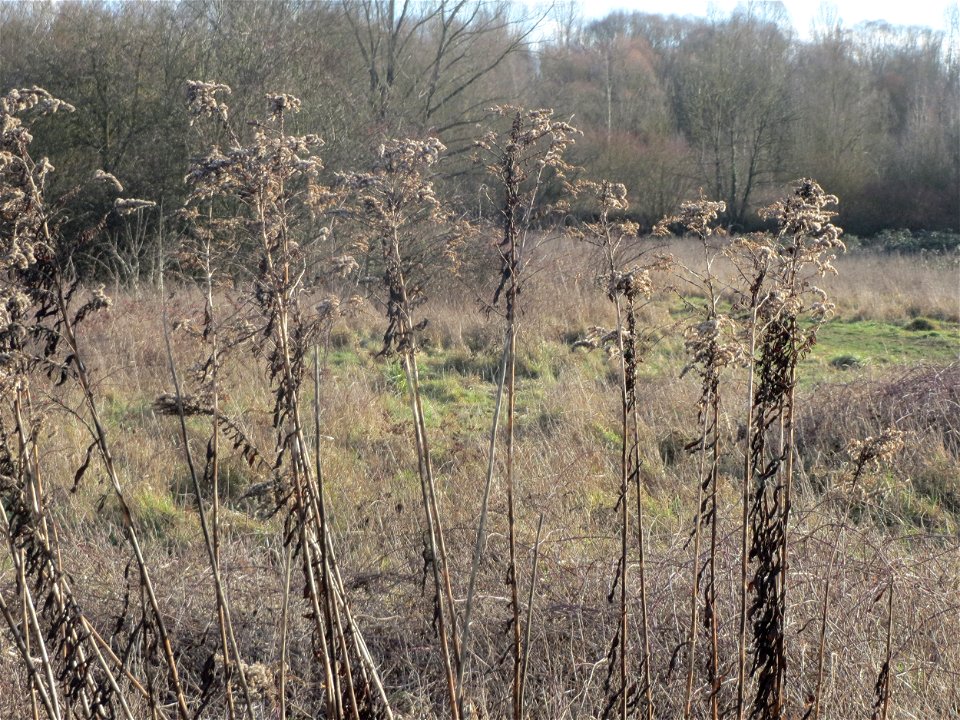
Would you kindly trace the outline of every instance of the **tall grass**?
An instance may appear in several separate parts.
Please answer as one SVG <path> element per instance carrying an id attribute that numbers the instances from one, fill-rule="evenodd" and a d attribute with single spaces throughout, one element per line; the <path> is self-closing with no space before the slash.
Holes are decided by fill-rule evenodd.
<path id="1" fill-rule="evenodd" d="M 4 132 L 0 148 L 2 271 L 0 454 L 0 611 L 5 626 L 0 645 L 0 712 L 19 717 L 74 718 L 523 717 L 761 718 L 944 715 L 960 701 L 951 680 L 960 660 L 944 641 L 958 631 L 956 603 L 944 589 L 957 575 L 955 536 L 890 516 L 909 506 L 949 516 L 959 447 L 953 365 L 846 383 L 819 397 L 803 386 L 805 364 L 825 320 L 862 302 L 829 277 L 843 245 L 832 219 L 837 199 L 803 179 L 764 212 L 772 232 L 731 238 L 715 225 L 723 205 L 700 196 L 658 225 L 659 232 L 690 235 L 667 255 L 637 235 L 622 184 L 581 180 L 563 158 L 577 132 L 545 110 L 500 108 L 476 147 L 495 184 L 500 214 L 483 225 L 453 215 L 434 191 L 445 150 L 437 138 L 385 140 L 367 169 L 332 173 L 323 168 L 318 136 L 291 134 L 299 100 L 270 94 L 263 116 L 239 124 L 230 114 L 221 83 L 193 82 L 187 96 L 200 151 L 188 171 L 189 201 L 167 224 L 179 228 L 158 295 L 109 297 L 77 281 L 71 260 L 111 224 L 152 211 L 150 202 L 123 197 L 69 244 L 58 201 L 47 198 L 51 165 L 30 155 L 32 119 L 70 108 L 36 87 L 0 97 Z M 590 209 L 556 241 L 543 229 L 570 201 Z M 463 256 L 488 262 L 485 278 L 462 277 Z M 118 194 L 120 181 L 101 171 L 91 181 Z"/>

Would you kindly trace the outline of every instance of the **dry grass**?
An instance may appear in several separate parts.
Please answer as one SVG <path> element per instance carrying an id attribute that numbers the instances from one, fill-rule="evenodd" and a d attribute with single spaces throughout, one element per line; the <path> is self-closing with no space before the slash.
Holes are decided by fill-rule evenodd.
<path id="1" fill-rule="evenodd" d="M 806 182 L 771 212 L 782 216 L 780 237 L 714 245 L 710 202 L 684 204 L 680 220 L 702 237 L 699 252 L 688 242 L 635 241 L 622 225 L 612 246 L 606 216 L 590 232 L 608 261 L 569 237 L 527 234 L 530 224 L 482 229 L 508 302 L 502 324 L 489 317 L 494 280 L 474 286 L 437 270 L 457 250 L 426 175 L 437 144 L 385 143 L 380 165 L 343 183 L 366 200 L 337 206 L 363 228 L 350 240 L 384 281 L 373 306 L 354 314 L 358 263 L 321 242 L 303 250 L 291 235 L 338 198 L 316 182 L 315 140 L 285 136 L 282 117 L 297 108 L 296 99 L 277 94 L 250 144 L 203 156 L 192 173 L 198 206 L 218 194 L 229 213 L 192 213 L 191 250 L 205 282 L 117 293 L 113 303 L 29 262 L 7 268 L 12 287 L 52 314 L 28 320 L 39 338 L 52 328 L 70 341 L 38 359 L 10 321 L 3 342 L 19 363 L 4 379 L 2 478 L 6 549 L 0 557 L 0 595 L 7 609 L 0 641 L 0 715 L 88 718 L 99 703 L 124 717 L 341 717 L 567 718 L 804 716 L 948 717 L 960 711 L 957 519 L 960 515 L 958 365 L 895 367 L 793 382 L 828 307 L 806 283 L 836 244 L 820 189 Z M 951 261 L 896 257 L 888 265 L 918 283 L 898 282 L 902 309 L 872 300 L 863 287 L 885 287 L 881 256 L 849 257 L 831 286 L 840 316 L 903 322 L 911 313 L 952 323 Z M 257 272 L 216 290 L 212 239 L 223 233 L 258 257 Z M 217 84 L 192 85 L 195 113 L 226 122 Z M 856 461 L 877 437 L 905 438 L 905 449 L 882 464 Z M 607 328 L 609 356 L 574 349 L 589 327 Z M 499 393 L 509 400 L 506 438 L 490 425 Z M 725 256 L 756 274 L 750 299 Z M 57 240 L 37 221 L 30 232 L 52 246 Z M 319 257 L 338 272 L 307 273 Z M 510 168 L 515 137 L 497 168 Z M 653 253 L 672 252 L 673 270 Z M 314 385 L 313 360 L 324 369 Z"/>
<path id="2" fill-rule="evenodd" d="M 960 256 L 953 254 L 903 254 L 855 250 L 840 256 L 834 263 L 838 273 L 825 276 L 820 285 L 837 305 L 838 315 L 847 320 L 873 320 L 895 323 L 903 323 L 915 318 L 924 317 L 960 324 Z M 681 241 L 673 240 L 668 250 L 686 263 L 696 265 L 702 262 L 702 253 L 693 241 Z M 727 275 L 733 277 L 732 269 L 727 265 Z"/>
<path id="3" fill-rule="evenodd" d="M 615 440 L 617 411 L 606 362 L 565 349 L 549 327 L 575 326 L 584 309 L 561 292 L 545 338 L 530 328 L 526 342 L 547 344 L 554 357 L 554 378 L 520 380 L 532 392 L 520 404 L 516 471 L 524 478 L 520 536 L 531 542 L 538 510 L 545 512 L 539 604 L 543 616 L 532 638 L 538 657 L 531 670 L 530 700 L 542 708 L 536 716 L 556 718 L 600 716 L 604 665 L 597 666 L 617 621 L 606 596 L 617 550 Z M 897 674 L 893 687 L 894 706 L 928 717 L 948 716 L 957 703 L 954 675 L 960 665 L 947 639 L 959 632 L 955 602 L 960 567 L 949 537 L 897 514 L 896 506 L 918 501 L 895 490 L 906 478 L 944 484 L 957 475 L 956 445 L 949 444 L 952 402 L 947 395 L 924 426 L 893 476 L 880 472 L 874 480 L 887 490 L 863 501 L 886 521 L 850 527 L 836 568 L 824 691 L 824 718 L 866 713 L 871 692 L 882 651 L 883 602 L 871 604 L 888 567 L 897 568 Z M 415 716 L 434 714 L 430 627 L 413 621 L 429 612 L 420 589 L 422 563 L 417 491 L 405 471 L 415 454 L 382 363 L 373 359 L 373 344 L 354 361 L 330 369 L 322 394 L 327 431 L 334 439 L 325 450 L 347 584 L 354 588 L 357 611 L 392 687 L 403 690 L 399 708 Z M 148 403 L 168 386 L 165 363 L 152 339 L 160 330 L 156 296 L 118 296 L 115 307 L 90 331 L 91 363 L 129 485 L 141 500 L 137 512 L 152 528 L 149 557 L 180 647 L 200 642 L 214 600 L 195 591 L 210 586 L 194 512 L 172 486 L 181 473 L 174 421 L 155 416 Z M 842 457 L 836 439 L 872 435 L 898 413 L 888 400 L 909 395 L 897 391 L 914 373 L 895 372 L 889 379 L 849 384 L 818 394 L 800 423 L 800 448 L 807 478 L 798 502 L 793 558 L 797 590 L 788 611 L 789 627 L 803 629 L 789 665 L 803 671 L 793 699 L 800 704 L 813 682 L 820 575 L 829 563 L 829 539 L 841 511 L 821 496 L 822 486 L 840 471 Z M 693 469 L 681 446 L 692 440 L 697 383 L 665 374 L 640 383 L 650 544 L 648 578 L 656 682 L 667 688 L 677 679 L 667 671 L 683 620 L 689 510 L 695 505 L 694 487 L 684 480 Z M 223 565 L 246 662 L 271 662 L 277 651 L 276 613 L 282 593 L 276 527 L 256 518 L 257 503 L 236 498 L 261 479 L 240 463 L 224 512 Z M 113 543 L 119 516 L 95 509 L 105 489 L 89 482 L 75 496 L 54 488 L 65 559 L 96 625 L 110 627 L 121 597 L 112 588 L 124 588 L 125 553 Z M 485 460 L 484 441 L 469 409 L 454 403 L 433 408 L 453 432 L 436 445 L 442 499 L 456 578 L 466 573 Z M 266 441 L 270 431 L 265 378 L 238 361 L 225 370 L 229 386 L 228 412 L 242 418 L 251 435 Z M 495 662 L 509 608 L 496 565 L 483 569 L 477 603 L 482 624 L 475 628 L 476 653 Z M 422 312 L 446 326 L 430 354 L 472 354 L 486 321 L 471 305 L 459 311 L 438 300 Z M 49 431 L 48 476 L 69 477 L 82 453 L 82 432 L 65 421 Z M 496 559 L 505 555 L 505 506 L 495 500 L 489 554 Z M 507 701 L 494 681 L 476 676 L 476 705 L 493 709 Z M 735 534 L 720 546 L 721 578 L 735 579 L 739 555 Z M 721 501 L 720 522 L 736 528 L 736 490 L 728 483 Z M 722 631 L 736 618 L 736 596 L 717 598 Z M 198 674 L 211 637 L 180 660 Z M 177 356 L 184 366 L 197 354 L 188 336 L 177 335 Z M 178 292 L 174 317 L 196 307 L 199 297 L 186 290 Z M 663 690 L 656 698 L 659 717 L 683 712 Z M 371 320 L 353 319 L 358 344 L 374 335 Z M 455 378 L 480 385 L 490 401 L 494 387 L 466 371 Z M 951 513 L 930 504 L 926 517 L 947 523 Z M 12 684 L 4 702 L 24 694 Z M 5 644 L 7 670 L 18 666 Z M 14 672 L 9 682 L 25 688 L 23 676 Z M 526 560 L 532 548 L 520 542 Z"/>

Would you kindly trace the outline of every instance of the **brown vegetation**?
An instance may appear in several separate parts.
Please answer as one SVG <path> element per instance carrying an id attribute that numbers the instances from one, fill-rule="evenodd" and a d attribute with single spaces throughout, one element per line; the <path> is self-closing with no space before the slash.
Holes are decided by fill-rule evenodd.
<path id="1" fill-rule="evenodd" d="M 188 169 L 189 197 L 177 215 L 176 278 L 107 295 L 78 281 L 62 203 L 48 191 L 49 161 L 31 157 L 32 122 L 68 107 L 37 87 L 0 97 L 3 277 L 0 492 L 5 550 L 0 557 L 0 713 L 12 717 L 280 717 L 755 717 L 949 716 L 960 708 L 957 692 L 958 464 L 957 364 L 868 371 L 852 382 L 805 384 L 804 372 L 831 315 L 858 307 L 860 276 L 837 276 L 830 299 L 816 284 L 844 262 L 833 197 L 812 180 L 800 180 L 764 211 L 775 232 L 730 237 L 716 224 L 725 204 L 700 197 L 657 225 L 693 235 L 694 241 L 640 239 L 629 219 L 626 187 L 605 181 L 576 181 L 565 157 L 577 131 L 548 112 L 506 108 L 477 144 L 499 211 L 490 224 L 467 223 L 436 198 L 433 170 L 445 148 L 435 139 L 385 141 L 371 166 L 323 183 L 319 137 L 289 132 L 301 102 L 288 95 L 268 95 L 266 113 L 242 127 L 225 105 L 226 85 L 191 83 L 190 108 L 204 149 Z M 949 323 L 950 283 L 937 281 L 913 296 L 924 314 Z M 120 198 L 81 237 L 81 249 L 120 216 L 152 211 L 148 201 Z M 593 208 L 594 219 L 555 234 L 539 230 L 573 198 Z M 102 172 L 93 178 L 119 192 L 117 179 Z"/>

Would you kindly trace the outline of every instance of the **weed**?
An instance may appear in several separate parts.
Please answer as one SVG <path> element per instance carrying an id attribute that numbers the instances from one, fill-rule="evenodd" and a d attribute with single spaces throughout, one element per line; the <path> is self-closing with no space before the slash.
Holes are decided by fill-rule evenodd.
<path id="1" fill-rule="evenodd" d="M 576 132 L 548 112 L 501 108 L 477 147 L 501 212 L 476 227 L 451 214 L 433 188 L 446 156 L 438 139 L 385 140 L 365 171 L 324 171 L 318 136 L 290 134 L 298 99 L 271 93 L 263 116 L 236 123 L 220 83 L 194 82 L 187 91 L 201 150 L 188 170 L 189 201 L 163 225 L 178 231 L 157 293 L 144 286 L 116 298 L 76 280 L 59 199 L 48 198 L 52 168 L 29 153 L 34 117 L 70 108 L 35 87 L 1 97 L 0 178 L 0 533 L 0 708 L 12 717 L 237 718 L 546 717 L 851 717 L 871 706 L 875 717 L 949 715 L 959 657 L 948 639 L 960 631 L 948 587 L 957 570 L 955 535 L 960 515 L 960 406 L 951 267 L 936 259 L 885 258 L 864 254 L 835 259 L 842 246 L 832 220 L 834 198 L 807 179 L 764 212 L 774 232 L 729 237 L 715 223 L 722 206 L 701 196 L 660 225 L 694 237 L 670 240 L 670 258 L 628 220 L 627 189 L 615 182 L 578 180 L 563 158 Z M 104 228 L 155 212 L 147 201 L 121 197 L 75 239 L 89 246 Z M 554 201 L 576 193 L 589 220 L 552 233 Z M 488 277 L 463 277 L 460 255 L 487 236 Z M 101 170 L 92 178 L 102 191 L 121 193 L 119 180 Z M 479 305 L 462 290 L 475 283 L 493 290 Z"/>

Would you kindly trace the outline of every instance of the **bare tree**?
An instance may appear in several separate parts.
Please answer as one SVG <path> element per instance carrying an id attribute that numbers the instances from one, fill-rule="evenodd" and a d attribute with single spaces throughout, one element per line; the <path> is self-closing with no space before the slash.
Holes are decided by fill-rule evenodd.
<path id="1" fill-rule="evenodd" d="M 417 131 L 429 130 L 439 134 L 475 124 L 491 105 L 512 95 L 507 75 L 498 73 L 514 60 L 527 61 L 530 38 L 539 21 L 518 17 L 507 2 L 486 3 L 473 0 L 440 0 L 422 5 L 406 0 L 348 0 L 344 3 L 345 17 L 351 28 L 368 78 L 368 97 L 374 120 L 393 129 L 407 122 Z M 491 76 L 498 75 L 498 83 L 490 83 Z"/>
<path id="2" fill-rule="evenodd" d="M 759 184 L 776 179 L 783 164 L 783 148 L 787 140 L 792 113 L 787 90 L 789 39 L 779 27 L 784 18 L 749 5 L 746 10 L 739 11 L 728 21 L 705 26 L 683 43 L 678 72 L 673 79 L 675 112 L 679 126 L 696 150 L 699 181 L 710 190 L 710 195 L 726 201 L 728 225 L 742 225 L 750 208 L 750 202 Z"/>

